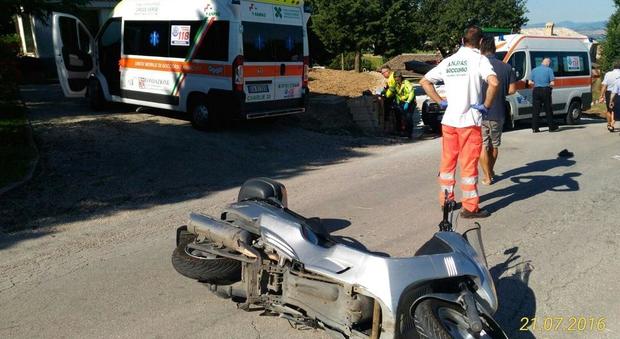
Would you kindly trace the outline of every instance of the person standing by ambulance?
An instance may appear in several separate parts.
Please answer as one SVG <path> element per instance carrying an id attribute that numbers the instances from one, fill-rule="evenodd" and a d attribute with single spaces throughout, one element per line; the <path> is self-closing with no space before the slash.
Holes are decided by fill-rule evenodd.
<path id="1" fill-rule="evenodd" d="M 620 61 L 616 60 L 613 65 L 613 70 L 606 73 L 603 80 L 601 84 L 600 96 L 599 101 L 605 101 L 606 105 L 607 128 L 609 132 L 614 132 L 615 128 L 615 123 L 614 114 L 610 98 L 611 98 L 611 92 L 615 90 L 615 86 L 616 80 L 620 79 Z"/>
<path id="2" fill-rule="evenodd" d="M 446 109 L 442 122 L 442 156 L 439 173 L 440 195 L 440 204 L 444 204 L 446 191 L 449 199 L 454 199 L 455 173 L 457 162 L 460 161 L 461 171 L 462 209 L 460 215 L 464 218 L 480 218 L 489 217 L 491 213 L 479 207 L 479 197 L 477 189 L 478 173 L 478 162 L 482 148 L 482 137 L 481 130 L 482 116 L 486 114 L 493 103 L 499 87 L 499 81 L 488 59 L 480 53 L 478 49 L 483 36 L 480 27 L 470 26 L 465 31 L 463 39 L 463 46 L 453 55 L 445 59 L 436 67 L 426 74 L 420 83 L 430 98 Z M 440 81 L 445 83 L 446 98 L 441 98 L 435 89 L 433 84 Z M 482 82 L 486 82 L 488 86 L 483 103 Z"/>
<path id="3" fill-rule="evenodd" d="M 533 95 L 533 104 L 532 123 L 531 125 L 533 133 L 539 133 L 538 123 L 541 104 L 544 105 L 546 117 L 550 133 L 558 130 L 558 127 L 555 123 L 553 118 L 552 97 L 552 89 L 554 85 L 554 70 L 550 67 L 551 63 L 551 58 L 544 58 L 539 66 L 535 67 L 531 72 L 531 80 L 534 84 Z"/>

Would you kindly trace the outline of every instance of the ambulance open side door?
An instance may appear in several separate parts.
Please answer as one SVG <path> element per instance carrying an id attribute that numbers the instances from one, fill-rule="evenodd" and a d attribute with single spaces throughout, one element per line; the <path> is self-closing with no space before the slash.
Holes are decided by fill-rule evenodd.
<path id="1" fill-rule="evenodd" d="M 52 30 L 55 60 L 57 68 L 59 81 L 61 85 L 63 92 L 66 97 L 84 97 L 86 93 L 87 84 L 89 76 L 94 72 L 95 65 L 94 58 L 94 40 L 84 24 L 77 17 L 67 14 L 54 12 L 52 16 Z"/>

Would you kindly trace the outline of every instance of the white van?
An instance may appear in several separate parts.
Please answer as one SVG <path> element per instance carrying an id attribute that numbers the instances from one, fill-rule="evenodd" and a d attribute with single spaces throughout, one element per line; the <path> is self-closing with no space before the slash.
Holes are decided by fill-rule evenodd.
<path id="1" fill-rule="evenodd" d="M 88 97 L 93 108 L 98 109 L 107 101 L 111 101 L 188 112 L 195 127 L 201 129 L 217 128 L 226 120 L 235 118 L 250 119 L 304 112 L 308 89 L 308 70 L 309 58 L 306 26 L 310 15 L 302 0 L 269 0 L 257 1 L 235 0 L 123 0 L 115 8 L 112 15 L 104 24 L 94 39 L 77 17 L 60 13 L 53 13 L 53 39 L 59 78 L 65 97 Z"/>
<path id="2" fill-rule="evenodd" d="M 544 58 L 551 58 L 555 77 L 555 85 L 552 92 L 552 107 L 555 115 L 564 115 L 568 124 L 573 124 L 579 121 L 582 111 L 590 108 L 592 100 L 592 83 L 591 64 L 588 41 L 581 38 L 542 36 L 530 36 L 519 34 L 515 34 L 496 37 L 496 56 L 513 67 L 518 81 L 516 94 L 507 97 L 507 112 L 506 127 L 514 127 L 514 122 L 523 119 L 532 118 L 532 95 L 533 85 L 531 81 L 531 70 L 540 64 Z M 541 108 L 541 115 L 545 115 Z"/>

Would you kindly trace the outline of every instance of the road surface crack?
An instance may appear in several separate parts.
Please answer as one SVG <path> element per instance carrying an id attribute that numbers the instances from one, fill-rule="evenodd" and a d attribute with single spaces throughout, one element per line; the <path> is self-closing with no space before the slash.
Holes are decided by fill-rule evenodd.
<path id="1" fill-rule="evenodd" d="M 261 338 L 261 334 L 259 330 L 257 328 L 255 323 L 253 322 L 255 321 L 251 321 L 251 325 L 254 330 L 256 331 L 257 335 L 257 337 L 255 338 L 259 339 Z"/>

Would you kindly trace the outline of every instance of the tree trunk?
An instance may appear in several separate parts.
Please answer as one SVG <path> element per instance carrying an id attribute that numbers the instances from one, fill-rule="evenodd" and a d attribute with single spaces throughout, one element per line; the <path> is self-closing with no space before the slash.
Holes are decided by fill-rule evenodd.
<path id="1" fill-rule="evenodd" d="M 355 72 L 361 72 L 361 51 L 356 51 L 355 54 L 355 61 L 354 66 Z"/>
<path id="2" fill-rule="evenodd" d="M 442 59 L 444 59 L 450 55 L 450 52 L 447 50 L 440 48 L 438 48 L 439 51 L 442 57 Z"/>
<path id="3" fill-rule="evenodd" d="M 345 53 L 341 53 L 341 70 L 344 71 L 345 69 L 344 54 Z"/>

